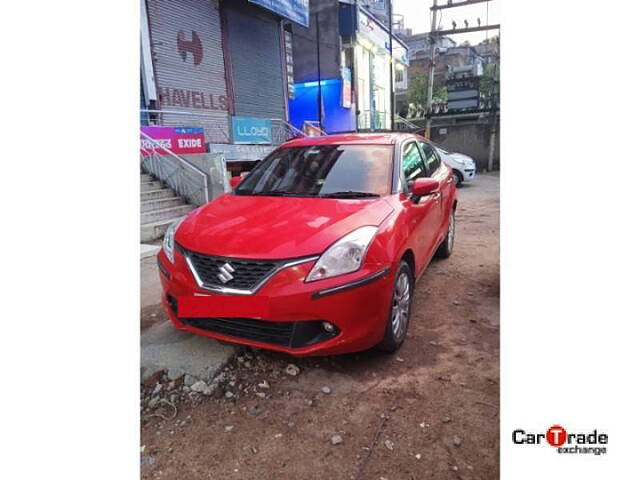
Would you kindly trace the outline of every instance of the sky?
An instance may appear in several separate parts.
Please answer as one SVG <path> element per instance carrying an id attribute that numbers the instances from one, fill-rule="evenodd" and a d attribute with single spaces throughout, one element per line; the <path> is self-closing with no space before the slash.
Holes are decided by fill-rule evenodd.
<path id="1" fill-rule="evenodd" d="M 446 9 L 438 11 L 438 19 L 443 29 L 452 29 L 452 19 L 456 22 L 458 28 L 464 28 L 464 20 L 467 19 L 470 27 L 477 26 L 477 18 L 479 17 L 483 26 L 487 24 L 487 7 L 488 9 L 488 24 L 500 24 L 500 6 L 501 0 L 493 0 L 489 2 L 455 8 Z M 393 0 L 393 13 L 404 15 L 405 28 L 411 28 L 414 34 L 429 31 L 431 25 L 430 8 L 433 4 L 433 0 Z M 451 35 L 451 38 L 459 44 L 467 40 L 474 45 L 484 40 L 487 36 L 491 37 L 497 35 L 500 30 L 489 30 L 491 31 Z M 446 4 L 449 0 L 438 0 L 438 5 Z M 455 3 L 462 0 L 452 0 Z"/>

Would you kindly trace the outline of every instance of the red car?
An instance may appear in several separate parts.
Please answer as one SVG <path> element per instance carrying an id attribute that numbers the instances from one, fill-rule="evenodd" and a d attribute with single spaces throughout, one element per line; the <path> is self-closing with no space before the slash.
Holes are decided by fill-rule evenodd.
<path id="1" fill-rule="evenodd" d="M 407 334 L 414 286 L 434 255 L 447 258 L 452 252 L 455 230 L 456 190 L 451 171 L 428 141 L 414 134 L 356 134 L 301 138 L 284 143 L 256 166 L 232 191 L 197 209 L 167 231 L 158 259 L 163 291 L 163 304 L 176 328 L 212 338 L 304 356 L 335 354 L 364 350 L 376 346 L 385 351 L 397 351 Z"/>

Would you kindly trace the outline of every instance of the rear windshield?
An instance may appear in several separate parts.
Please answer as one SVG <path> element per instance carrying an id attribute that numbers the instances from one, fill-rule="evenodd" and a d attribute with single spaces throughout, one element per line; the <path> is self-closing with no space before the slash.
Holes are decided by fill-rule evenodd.
<path id="1" fill-rule="evenodd" d="M 324 145 L 320 146 L 294 147 L 277 149 L 264 160 L 259 163 L 236 189 L 235 193 L 239 195 L 305 196 L 336 198 L 359 198 L 380 196 L 389 194 L 392 174 L 392 159 L 393 145 Z"/>

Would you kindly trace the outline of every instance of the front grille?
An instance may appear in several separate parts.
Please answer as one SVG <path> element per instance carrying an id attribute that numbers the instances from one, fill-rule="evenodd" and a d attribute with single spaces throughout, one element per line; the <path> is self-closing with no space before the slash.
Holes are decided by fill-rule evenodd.
<path id="1" fill-rule="evenodd" d="M 188 326 L 229 336 L 258 342 L 296 348 L 326 340 L 339 334 L 339 330 L 336 326 L 334 332 L 330 333 L 323 329 L 321 321 L 279 322 L 264 321 L 248 318 L 180 318 L 181 322 Z"/>
<path id="2" fill-rule="evenodd" d="M 251 290 L 274 272 L 279 267 L 280 263 L 273 261 L 251 260 L 213 256 L 187 250 L 182 247 L 181 250 L 183 254 L 188 256 L 197 274 L 201 280 L 206 286 L 221 287 L 244 290 Z M 219 276 L 225 277 L 221 269 L 225 264 L 231 265 L 231 269 L 227 270 L 232 278 L 225 282 L 222 281 Z"/>

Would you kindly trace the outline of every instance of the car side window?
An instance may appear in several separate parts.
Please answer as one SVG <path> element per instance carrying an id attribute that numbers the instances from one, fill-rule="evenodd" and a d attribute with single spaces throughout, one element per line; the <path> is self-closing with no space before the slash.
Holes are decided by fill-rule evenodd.
<path id="1" fill-rule="evenodd" d="M 427 173 L 427 176 L 432 177 L 437 170 L 440 166 L 441 162 L 439 157 L 432 146 L 425 142 L 420 142 L 420 145 L 424 154 Z"/>
<path id="2" fill-rule="evenodd" d="M 402 160 L 402 166 L 405 179 L 407 183 L 411 182 L 419 178 L 427 177 L 427 171 L 417 143 L 412 141 L 406 144 L 403 149 Z"/>

